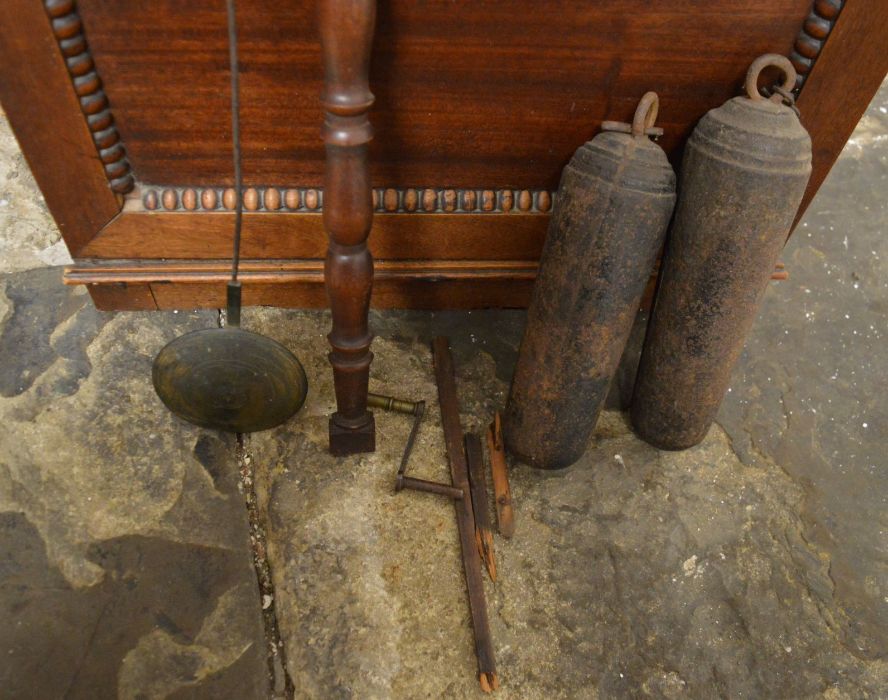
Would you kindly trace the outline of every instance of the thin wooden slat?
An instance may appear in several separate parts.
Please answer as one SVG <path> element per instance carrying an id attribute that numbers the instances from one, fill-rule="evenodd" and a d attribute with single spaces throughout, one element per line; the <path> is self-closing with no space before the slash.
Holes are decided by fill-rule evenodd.
<path id="1" fill-rule="evenodd" d="M 465 435 L 465 451 L 467 464 L 475 529 L 475 541 L 478 553 L 487 568 L 491 581 L 495 582 L 497 577 L 492 530 L 488 510 L 488 500 L 486 482 L 484 475 L 484 466 L 483 453 L 480 437 L 476 434 L 470 433 Z"/>
<path id="2" fill-rule="evenodd" d="M 65 271 L 65 282 L 71 284 L 154 282 L 167 282 L 226 283 L 231 273 L 228 261 L 111 260 L 79 260 Z M 475 260 L 471 261 L 400 261 L 382 260 L 376 262 L 379 280 L 412 279 L 433 281 L 488 278 L 533 280 L 537 270 L 536 262 Z M 324 260 L 267 261 L 245 259 L 239 263 L 239 276 L 244 282 L 275 284 L 298 282 L 323 282 Z"/>
<path id="3" fill-rule="evenodd" d="M 499 533 L 508 539 L 514 535 L 514 513 L 508 477 L 508 469 L 503 440 L 500 414 L 496 411 L 493 422 L 488 426 L 486 434 L 487 444 L 491 462 L 491 468 L 498 526 Z"/>
<path id="4" fill-rule="evenodd" d="M 496 307 L 521 308 L 527 305 L 536 271 L 536 263 L 517 261 L 379 261 L 371 303 L 374 308 L 475 308 Z M 159 308 L 221 308 L 225 303 L 225 285 L 230 271 L 226 262 L 197 261 L 179 262 L 155 261 L 79 261 L 65 272 L 67 284 L 86 284 L 94 294 L 105 286 L 149 286 Z M 323 261 L 266 261 L 244 260 L 240 270 L 245 305 L 271 305 L 295 308 L 325 308 L 327 303 L 323 280 Z M 117 293 L 115 309 L 143 308 L 137 295 L 129 302 L 125 294 Z"/>
<path id="5" fill-rule="evenodd" d="M 429 282 L 421 280 L 379 280 L 375 283 L 371 303 L 371 308 L 386 309 L 392 308 L 433 310 L 448 309 L 525 308 L 529 302 L 533 282 L 521 280 L 470 279 Z M 243 285 L 243 305 L 248 306 L 273 306 L 287 308 L 320 309 L 327 308 L 326 292 L 322 283 L 308 283 L 304 282 L 272 285 L 252 284 L 248 282 Z M 159 309 L 223 308 L 225 304 L 225 288 L 223 284 L 185 283 L 150 283 L 151 290 Z M 119 310 L 135 308 L 121 300 Z"/>

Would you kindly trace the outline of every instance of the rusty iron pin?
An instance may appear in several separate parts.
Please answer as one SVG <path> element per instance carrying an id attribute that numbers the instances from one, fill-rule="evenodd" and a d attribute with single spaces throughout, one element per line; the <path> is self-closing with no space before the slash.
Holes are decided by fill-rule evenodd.
<path id="1" fill-rule="evenodd" d="M 622 122 L 607 120 L 602 122 L 600 130 L 631 134 L 637 137 L 649 136 L 654 137 L 662 136 L 665 132 L 662 128 L 654 126 L 658 114 L 659 102 L 657 94 L 653 92 L 646 92 L 638 104 L 631 124 Z"/>
<path id="2" fill-rule="evenodd" d="M 462 499 L 464 494 L 462 489 L 454 487 L 448 484 L 406 476 L 406 467 L 425 408 L 425 401 L 414 402 L 380 394 L 368 393 L 368 406 L 388 411 L 396 412 L 416 416 L 407 440 L 401 462 L 397 473 L 395 488 L 396 492 L 407 489 L 443 495 L 453 499 Z"/>
<path id="3" fill-rule="evenodd" d="M 406 476 L 406 467 L 425 408 L 425 401 L 413 402 L 379 394 L 368 393 L 368 406 L 399 413 L 414 415 L 415 419 L 406 443 L 400 466 L 397 473 L 395 488 L 396 492 L 407 489 L 443 495 L 453 499 L 462 499 L 464 494 L 462 489 L 454 487 L 448 484 Z"/>
<path id="4" fill-rule="evenodd" d="M 396 491 L 400 491 L 405 488 L 413 490 L 426 492 L 446 496 L 455 500 L 461 500 L 465 494 L 462 489 L 447 484 L 436 482 L 405 476 L 399 472 L 396 481 Z"/>

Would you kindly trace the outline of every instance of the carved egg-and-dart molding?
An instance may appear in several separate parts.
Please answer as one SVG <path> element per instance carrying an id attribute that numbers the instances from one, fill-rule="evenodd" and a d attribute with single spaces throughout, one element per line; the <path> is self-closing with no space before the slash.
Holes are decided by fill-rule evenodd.
<path id="1" fill-rule="evenodd" d="M 133 174 L 111 112 L 88 46 L 77 9 L 75 0 L 44 0 L 44 7 L 50 19 L 53 33 L 63 56 L 81 108 L 86 120 L 111 188 L 114 192 L 125 194 L 131 191 L 135 185 Z"/>
<path id="2" fill-rule="evenodd" d="M 416 213 L 439 214 L 464 213 L 549 213 L 553 204 L 554 194 L 548 190 L 482 189 L 428 188 L 376 188 L 372 189 L 373 209 L 380 213 Z M 163 187 L 145 186 L 141 195 L 142 206 L 149 211 L 209 211 L 234 210 L 236 200 L 234 188 L 216 187 Z M 248 187 L 242 192 L 245 211 L 288 212 L 310 213 L 323 211 L 323 190 L 319 188 Z"/>

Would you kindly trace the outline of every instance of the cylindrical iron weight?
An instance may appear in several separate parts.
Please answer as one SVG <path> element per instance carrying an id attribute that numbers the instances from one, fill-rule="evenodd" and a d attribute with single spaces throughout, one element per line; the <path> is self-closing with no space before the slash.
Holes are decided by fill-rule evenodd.
<path id="1" fill-rule="evenodd" d="M 630 415 L 637 435 L 663 449 L 684 449 L 699 443 L 705 437 L 729 385 L 731 375 L 801 201 L 811 172 L 811 142 L 795 111 L 791 91 L 795 83 L 795 71 L 787 58 L 766 54 L 751 64 L 746 81 L 747 96 L 734 98 L 707 113 L 698 123 L 685 148 L 675 218 L 661 270 L 661 277 L 637 377 Z M 770 65 L 783 71 L 784 81 L 767 100 L 761 96 L 757 85 L 760 71 Z"/>
<path id="2" fill-rule="evenodd" d="M 626 343 L 647 281 L 662 243 L 675 201 L 675 175 L 662 149 L 647 137 L 663 132 L 653 127 L 659 102 L 655 93 L 648 93 L 641 99 L 632 125 L 606 122 L 602 133 L 578 149 L 563 172 L 528 313 L 527 323 L 504 417 L 503 431 L 506 447 L 521 460 L 538 468 L 555 469 L 569 466 L 582 455 L 588 443 Z"/>

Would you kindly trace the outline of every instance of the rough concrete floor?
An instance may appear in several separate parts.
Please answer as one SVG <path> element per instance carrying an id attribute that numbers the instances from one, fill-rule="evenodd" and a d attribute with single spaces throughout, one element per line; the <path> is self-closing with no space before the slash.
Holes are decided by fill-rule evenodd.
<path id="1" fill-rule="evenodd" d="M 326 453 L 326 419 L 333 402 L 326 352 L 327 315 L 267 309 L 248 309 L 243 323 L 293 347 L 305 364 L 312 390 L 301 414 L 280 429 L 236 439 L 185 425 L 165 412 L 149 385 L 152 357 L 165 342 L 186 330 L 217 324 L 216 313 L 99 314 L 81 289 L 64 288 L 57 269 L 35 269 L 0 276 L 0 698 L 263 698 L 271 695 L 322 698 L 480 698 L 452 506 L 435 496 L 392 492 L 393 475 L 409 426 L 404 416 L 378 413 L 378 453 L 337 461 Z M 568 471 L 549 476 L 515 464 L 511 480 L 518 526 L 513 540 L 496 539 L 499 581 L 486 585 L 504 698 L 681 697 L 888 697 L 888 546 L 886 542 L 888 411 L 888 261 L 885 196 L 888 173 L 888 89 L 883 89 L 783 255 L 792 278 L 772 285 L 718 419 L 702 446 L 682 453 L 662 453 L 634 438 L 619 410 L 606 411 L 585 457 Z M 503 401 L 524 318 L 519 312 L 423 313 L 376 313 L 372 389 L 427 401 L 429 408 L 411 463 L 414 475 L 443 480 L 448 475 L 427 341 L 440 332 L 453 338 L 465 429 L 480 430 Z M 610 402 L 617 409 L 630 379 L 641 333 L 637 333 Z"/>

